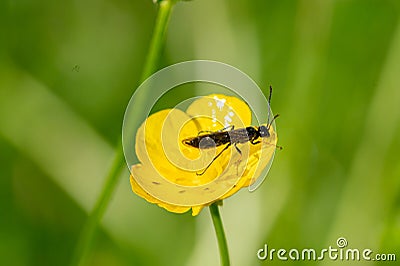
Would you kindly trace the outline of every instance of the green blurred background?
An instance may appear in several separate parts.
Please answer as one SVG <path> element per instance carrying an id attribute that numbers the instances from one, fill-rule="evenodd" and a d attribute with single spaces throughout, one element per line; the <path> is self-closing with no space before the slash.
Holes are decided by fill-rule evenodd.
<path id="1" fill-rule="evenodd" d="M 400 261 L 400 0 L 253 0 L 197 0 L 177 4 L 173 10 L 160 67 L 191 59 L 207 59 L 225 62 L 244 71 L 266 90 L 271 83 L 275 89 L 271 108 L 282 116 L 276 121 L 280 144 L 285 148 L 277 154 L 267 180 L 254 194 L 244 190 L 225 201 L 221 209 L 233 265 L 309 265 L 311 262 L 259 261 L 255 253 L 266 244 L 271 248 L 314 248 L 318 250 L 336 245 L 336 238 L 346 237 L 350 248 L 370 248 L 376 253 L 395 253 Z M 0 7 L 0 265 L 68 265 L 81 229 L 99 193 L 113 156 L 113 150 L 120 138 L 124 110 L 138 83 L 148 48 L 157 9 L 151 0 L 55 1 L 20 1 L 2 0 Z M 146 202 L 131 192 L 128 169 L 124 169 L 117 190 L 103 220 L 86 265 L 219 265 L 218 249 L 208 209 L 193 219 L 190 213 L 181 215 L 173 214 Z M 347 265 L 399 265 L 395 262 L 352 262 Z M 176 95 L 167 95 L 163 102 L 167 108 L 176 100 Z M 327 259 L 312 265 L 343 265 L 340 261 L 332 262 Z"/>

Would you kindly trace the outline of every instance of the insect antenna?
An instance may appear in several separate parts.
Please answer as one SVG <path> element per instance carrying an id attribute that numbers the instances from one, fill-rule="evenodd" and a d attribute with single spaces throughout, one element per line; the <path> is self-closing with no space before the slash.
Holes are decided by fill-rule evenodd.
<path id="1" fill-rule="evenodd" d="M 267 125 L 268 132 L 270 128 L 271 127 L 273 122 L 275 122 L 273 121 L 281 115 L 277 114 L 273 117 L 273 118 Z M 282 146 L 274 145 L 274 146 L 280 150 L 284 149 L 283 148 Z"/>
<path id="2" fill-rule="evenodd" d="M 267 124 L 269 124 L 270 115 L 271 111 L 271 103 L 272 91 L 272 87 L 271 85 L 269 86 L 270 92 L 269 90 L 268 105 L 268 111 Z"/>
<path id="3" fill-rule="evenodd" d="M 277 114 L 273 117 L 273 118 L 267 125 L 268 131 L 272 125 L 272 124 L 275 120 L 277 118 L 281 115 Z"/>

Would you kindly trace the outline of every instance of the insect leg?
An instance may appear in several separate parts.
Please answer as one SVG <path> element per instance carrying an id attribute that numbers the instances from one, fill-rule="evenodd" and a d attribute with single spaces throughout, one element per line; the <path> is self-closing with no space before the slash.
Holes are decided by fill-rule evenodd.
<path id="1" fill-rule="evenodd" d="M 236 172 L 238 176 L 239 174 L 239 165 L 241 161 L 242 157 L 242 151 L 237 147 L 237 143 L 235 143 L 234 146 L 239 154 L 240 154 L 240 158 L 233 164 L 236 165 Z"/>
<path id="2" fill-rule="evenodd" d="M 250 143 L 254 145 L 258 144 L 262 141 L 257 141 L 251 140 Z"/>
<path id="3" fill-rule="evenodd" d="M 222 129 L 217 131 L 221 132 L 226 130 L 229 129 L 229 131 L 234 130 L 234 125 L 229 126 L 225 127 Z"/>
<path id="4" fill-rule="evenodd" d="M 242 156 L 242 154 L 241 150 L 237 147 L 237 143 L 235 143 L 234 146 L 240 155 Z"/>
<path id="5" fill-rule="evenodd" d="M 198 136 L 202 133 L 208 133 L 210 134 L 216 132 L 222 132 L 228 129 L 230 130 L 228 131 L 233 130 L 234 130 L 234 125 L 230 125 L 232 126 L 225 127 L 219 130 L 215 131 L 206 130 L 202 130 L 198 132 Z"/>
<path id="6" fill-rule="evenodd" d="M 280 150 L 284 149 L 283 148 L 282 146 L 274 145 L 276 144 L 265 143 L 265 145 L 269 146 L 273 146 Z M 256 145 L 259 141 L 255 143 Z"/>
<path id="7" fill-rule="evenodd" d="M 206 130 L 202 130 L 198 132 L 198 136 L 202 133 L 212 133 L 215 131 Z"/>
<path id="8" fill-rule="evenodd" d="M 201 173 L 197 173 L 196 171 L 196 175 L 200 176 L 201 174 L 202 176 L 211 165 L 224 151 L 228 149 L 231 144 L 232 143 L 228 143 L 223 150 L 220 150 L 222 151 L 218 153 L 208 165 Z"/>

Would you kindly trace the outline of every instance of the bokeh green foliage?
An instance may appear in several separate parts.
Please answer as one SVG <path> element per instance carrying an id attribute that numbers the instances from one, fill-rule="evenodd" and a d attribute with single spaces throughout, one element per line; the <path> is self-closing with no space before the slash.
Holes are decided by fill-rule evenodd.
<path id="1" fill-rule="evenodd" d="M 277 121 L 279 144 L 285 148 L 278 152 L 266 182 L 254 193 L 243 192 L 226 201 L 222 211 L 233 263 L 258 266 L 256 251 L 266 243 L 273 248 L 326 248 L 342 236 L 346 237 L 351 247 L 370 248 L 378 252 L 396 253 L 400 260 L 400 151 L 400 24 L 399 20 L 400 2 L 393 0 L 336 0 L 228 1 L 199 0 L 179 3 L 174 10 L 160 67 L 190 59 L 207 59 L 225 62 L 243 70 L 267 91 L 270 84 L 275 88 L 271 108 L 282 116 Z M 59 3 L 44 0 L 40 1 L 1 1 L 0 6 L 0 211 L 0 265 L 67 265 L 86 216 L 99 192 L 112 156 L 113 148 L 120 138 L 123 114 L 128 101 L 139 81 L 154 23 L 156 7 L 150 0 L 130 1 L 76 1 Z M 146 202 L 130 192 L 129 174 L 126 169 L 121 175 L 120 185 L 105 217 L 90 256 L 89 265 L 200 265 L 210 257 L 211 264 L 218 264 L 216 239 L 204 240 L 204 235 L 213 235 L 212 229 L 200 222 L 211 223 L 206 209 L 199 217 L 172 214 Z M 178 99 L 197 94 L 195 85 L 167 94 L 155 108 L 159 109 L 173 107 Z M 275 261 L 273 265 L 288 265 L 292 263 Z"/>

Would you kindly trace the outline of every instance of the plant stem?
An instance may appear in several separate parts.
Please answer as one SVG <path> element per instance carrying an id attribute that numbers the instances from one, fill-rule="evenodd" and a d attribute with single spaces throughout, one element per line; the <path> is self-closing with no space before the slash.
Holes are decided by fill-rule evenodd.
<path id="1" fill-rule="evenodd" d="M 209 207 L 215 230 L 218 242 L 219 248 L 221 265 L 224 266 L 229 266 L 230 264 L 228 248 L 223 226 L 221 217 L 219 211 L 219 202 L 215 202 Z"/>
<path id="2" fill-rule="evenodd" d="M 119 174 L 121 169 L 124 164 L 124 157 L 122 151 L 122 146 L 120 143 L 115 153 L 115 157 L 107 177 L 103 188 L 101 193 L 98 198 L 94 208 L 87 220 L 83 228 L 76 246 L 71 265 L 84 265 L 84 263 L 92 245 L 98 225 L 106 209 L 117 184 Z"/>
<path id="3" fill-rule="evenodd" d="M 117 185 L 120 172 L 125 161 L 123 155 L 122 142 L 119 142 L 116 148 L 113 163 L 109 171 L 102 191 L 96 203 L 83 228 L 74 251 L 71 265 L 84 265 L 91 247 L 92 247 L 98 226 L 111 199 Z M 142 82 L 156 70 L 164 41 L 172 8 L 176 1 L 174 0 L 162 0 L 160 2 L 153 34 L 145 64 L 140 80 L 140 84 Z M 133 123 L 141 125 L 139 124 L 143 121 L 133 121 Z M 135 117 L 133 120 L 137 120 Z"/>
<path id="4" fill-rule="evenodd" d="M 153 34 L 151 42 L 144 69 L 141 78 L 141 83 L 152 74 L 155 70 L 160 56 L 164 41 L 165 35 L 167 28 L 173 5 L 175 4 L 176 0 L 163 0 L 159 2 L 159 7 Z"/>

